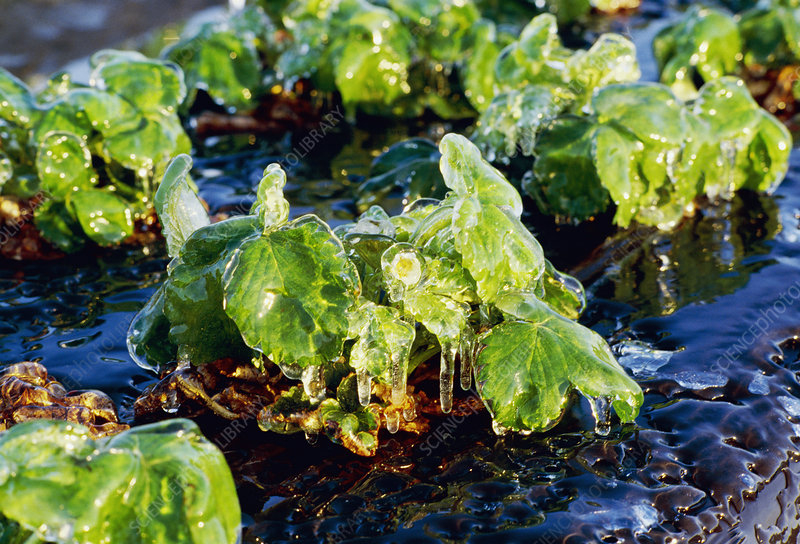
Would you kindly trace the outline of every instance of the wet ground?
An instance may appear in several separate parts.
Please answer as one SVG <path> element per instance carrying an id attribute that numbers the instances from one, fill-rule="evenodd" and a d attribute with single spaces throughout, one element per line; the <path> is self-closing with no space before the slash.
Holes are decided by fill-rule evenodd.
<path id="1" fill-rule="evenodd" d="M 246 520 L 244 542 L 545 542 L 796 542 L 800 516 L 800 339 L 800 150 L 794 150 L 789 177 L 772 197 L 743 192 L 731 202 L 707 206 L 669 235 L 635 230 L 575 270 L 584 277 L 591 303 L 582 321 L 604 335 L 645 392 L 645 404 L 635 424 L 613 427 L 609 437 L 595 436 L 588 406 L 578 403 L 556 431 L 532 437 L 496 437 L 482 412 L 442 417 L 422 442 L 399 434 L 382 436 L 384 444 L 375 459 L 362 459 L 322 440 L 312 447 L 302 436 L 284 437 L 206 423 L 207 434 L 224 449 L 236 473 Z M 49 263 L 4 263 L 0 269 L 0 361 L 38 360 L 69 388 L 96 388 L 108 392 L 122 407 L 122 419 L 131 421 L 133 399 L 156 377 L 138 368 L 128 356 L 124 338 L 129 321 L 165 277 L 166 256 L 161 245 L 145 249 L 96 252 Z M 417 129 L 397 126 L 368 136 L 343 129 L 307 154 L 314 161 L 284 162 L 291 176 L 287 191 L 295 215 L 314 211 L 335 225 L 354 216 L 349 176 L 365 173 L 373 152 Z M 249 142 L 245 139 L 211 141 L 213 148 L 198 150 L 195 174 L 202 195 L 215 211 L 234 213 L 249 208 L 253 187 L 267 163 L 300 151 L 297 141 Z M 630 29 L 642 49 L 664 14 L 648 6 L 636 17 L 613 25 Z M 566 261 L 576 236 L 544 235 L 544 249 Z M 434 136 L 444 127 L 425 129 Z"/>

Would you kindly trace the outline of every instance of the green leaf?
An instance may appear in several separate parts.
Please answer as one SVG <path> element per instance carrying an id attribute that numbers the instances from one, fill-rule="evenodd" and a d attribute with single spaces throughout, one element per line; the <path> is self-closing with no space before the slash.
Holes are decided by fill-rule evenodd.
<path id="1" fill-rule="evenodd" d="M 169 341 L 180 347 L 181 355 L 186 357 L 193 365 L 201 365 L 226 357 L 249 359 L 251 352 L 244 343 L 236 325 L 226 313 L 223 304 L 222 276 L 229 259 L 244 241 L 258 236 L 261 229 L 257 217 L 244 215 L 202 227 L 190 235 L 169 267 L 169 278 L 165 284 L 164 314 L 170 322 Z"/>
<path id="2" fill-rule="evenodd" d="M 84 232 L 91 240 L 100 245 L 112 245 L 120 242 L 132 234 L 133 230 L 133 221 L 130 206 L 123 199 L 111 192 L 97 189 L 89 189 L 75 192 L 70 194 L 67 199 L 68 205 L 79 222 Z"/>
<path id="3" fill-rule="evenodd" d="M 579 111 L 590 103 L 594 90 L 615 83 L 631 82 L 638 81 L 641 75 L 638 65 L 635 45 L 627 38 L 619 34 L 606 33 L 601 35 L 587 51 L 576 51 L 569 60 L 566 70 L 570 81 L 569 85 L 570 89 L 576 96 L 576 102 L 572 107 L 572 111 Z"/>
<path id="4" fill-rule="evenodd" d="M 138 427 L 113 437 L 93 440 L 85 427 L 61 421 L 40 420 L 20 424 L 0 435 L 0 512 L 45 541 L 87 544 L 106 540 L 110 537 L 123 544 L 166 543 L 200 543 L 213 542 L 233 544 L 237 541 L 241 515 L 233 479 L 222 453 L 204 438 L 195 424 L 187 420 L 173 420 Z"/>
<path id="5" fill-rule="evenodd" d="M 0 118 L 25 127 L 30 127 L 37 116 L 36 108 L 34 99 L 28 87 L 21 81 L 5 69 L 0 68 Z"/>
<path id="6" fill-rule="evenodd" d="M 274 362 L 282 364 L 296 364 L 302 367 L 325 364 L 338 358 L 341 354 L 348 327 L 346 312 L 353 306 L 360 291 L 360 281 L 354 266 L 347 258 L 341 243 L 324 223 L 314 216 L 305 216 L 283 227 L 242 243 L 227 265 L 223 280 L 226 311 L 236 324 L 247 344 L 266 355 Z"/>
<path id="7" fill-rule="evenodd" d="M 257 188 L 256 200 L 251 209 L 251 213 L 257 216 L 265 230 L 282 225 L 289 219 L 289 204 L 283 195 L 283 189 L 286 183 L 286 175 L 278 163 L 272 163 L 266 167 L 261 180 Z"/>
<path id="8" fill-rule="evenodd" d="M 592 402 L 608 398 L 622 422 L 633 422 L 643 401 L 641 389 L 615 360 L 606 342 L 594 332 L 558 314 L 531 294 L 511 293 L 497 300 L 497 308 L 520 320 L 500 324 L 481 337 L 480 341 L 485 345 L 478 358 L 475 370 L 478 389 L 495 421 L 503 428 L 521 431 L 542 431 L 552 428 L 561 418 L 567 405 L 570 392 L 575 389 Z M 598 424 L 602 429 L 605 424 L 600 413 Z"/>
<path id="9" fill-rule="evenodd" d="M 92 74 L 92 78 L 98 88 L 118 94 L 133 104 L 140 110 L 146 113 L 166 116 L 175 112 L 177 107 L 185 99 L 186 89 L 181 69 L 172 63 L 148 58 L 141 55 L 135 55 L 128 52 L 107 51 L 94 55 L 95 68 Z"/>
<path id="10" fill-rule="evenodd" d="M 493 22 L 481 19 L 472 28 L 472 54 L 468 56 L 464 69 L 460 71 L 465 96 L 469 99 L 470 103 L 477 111 L 482 112 L 488 107 L 495 94 L 494 87 L 495 80 L 494 71 L 494 66 L 501 50 L 500 44 L 498 42 L 496 26 Z"/>
<path id="11" fill-rule="evenodd" d="M 36 164 L 43 190 L 58 199 L 64 199 L 69 195 L 91 189 L 98 183 L 97 175 L 92 165 L 91 153 L 82 139 L 70 133 L 53 132 L 44 138 L 38 146 Z"/>
<path id="12" fill-rule="evenodd" d="M 167 243 L 168 253 L 173 257 L 177 255 L 184 242 L 193 232 L 202 227 L 211 224 L 207 213 L 195 191 L 189 184 L 188 178 L 192 165 L 192 159 L 188 155 L 182 154 L 173 159 L 166 170 L 164 178 L 154 196 L 154 205 L 158 214 Z"/>
<path id="13" fill-rule="evenodd" d="M 545 302 L 554 310 L 566 318 L 577 320 L 586 308 L 586 298 L 584 288 L 580 281 L 569 275 L 559 271 L 551 264 L 549 260 L 545 260 L 545 271 L 542 277 L 542 282 L 544 293 L 541 299 Z"/>
<path id="14" fill-rule="evenodd" d="M 332 441 L 343 445 L 353 452 L 363 456 L 371 456 L 376 453 L 378 445 L 378 439 L 379 419 L 372 410 L 359 406 L 353 413 L 343 409 L 336 399 L 327 399 L 320 404 L 319 410 L 320 418 L 324 432 Z"/>

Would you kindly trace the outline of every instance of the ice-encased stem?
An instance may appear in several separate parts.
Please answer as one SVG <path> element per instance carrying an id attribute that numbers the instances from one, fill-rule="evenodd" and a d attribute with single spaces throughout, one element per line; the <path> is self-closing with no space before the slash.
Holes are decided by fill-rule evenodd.
<path id="1" fill-rule="evenodd" d="M 359 402 L 362 406 L 366 406 L 369 404 L 371 396 L 371 378 L 365 369 L 358 369 L 356 372 L 358 396 Z"/>
<path id="2" fill-rule="evenodd" d="M 325 399 L 325 386 L 322 365 L 313 365 L 305 368 L 302 372 L 301 378 L 304 388 L 305 393 L 312 399 L 321 400 Z"/>

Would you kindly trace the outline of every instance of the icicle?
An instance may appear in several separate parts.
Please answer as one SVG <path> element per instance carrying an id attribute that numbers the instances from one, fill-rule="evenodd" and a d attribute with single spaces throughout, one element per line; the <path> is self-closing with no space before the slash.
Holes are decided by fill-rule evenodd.
<path id="1" fill-rule="evenodd" d="M 609 397 L 599 397 L 591 401 L 592 411 L 595 421 L 595 434 L 602 436 L 607 436 L 610 432 L 611 428 L 610 417 L 610 413 L 611 403 Z"/>
<path id="2" fill-rule="evenodd" d="M 313 365 L 305 368 L 302 372 L 301 378 L 304 388 L 305 393 L 312 399 L 322 401 L 325 397 L 325 384 L 322 366 Z"/>
<path id="3" fill-rule="evenodd" d="M 404 403 L 406 395 L 407 375 L 408 361 L 393 353 L 392 356 L 392 378 L 391 401 L 393 406 L 398 407 Z"/>
<path id="4" fill-rule="evenodd" d="M 404 405 L 403 410 L 403 416 L 406 421 L 409 422 L 413 421 L 416 417 L 416 407 L 413 399 L 410 399 L 410 402 Z"/>
<path id="5" fill-rule="evenodd" d="M 304 433 L 307 441 L 310 445 L 315 445 L 317 441 L 318 437 L 318 434 L 314 433 L 314 434 L 306 432 Z"/>
<path id="6" fill-rule="evenodd" d="M 474 344 L 474 340 L 471 333 L 462 333 L 459 344 L 460 376 L 460 383 L 462 390 L 469 390 L 471 386 L 471 379 L 473 362 Z"/>
<path id="7" fill-rule="evenodd" d="M 359 403 L 363 406 L 367 406 L 369 404 L 371 395 L 371 378 L 365 369 L 358 369 L 356 372 Z"/>
<path id="8" fill-rule="evenodd" d="M 442 346 L 440 369 L 440 399 L 441 409 L 443 413 L 448 413 L 452 410 L 453 392 L 453 383 L 455 360 L 458 351 L 458 347 L 449 342 L 445 342 Z"/>
<path id="9" fill-rule="evenodd" d="M 398 431 L 399 427 L 400 419 L 400 414 L 398 410 L 391 409 L 385 412 L 387 430 L 392 434 L 394 434 Z"/>

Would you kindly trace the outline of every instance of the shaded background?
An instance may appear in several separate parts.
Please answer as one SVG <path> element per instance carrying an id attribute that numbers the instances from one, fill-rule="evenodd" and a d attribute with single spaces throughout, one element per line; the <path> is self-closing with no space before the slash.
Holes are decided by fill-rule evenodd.
<path id="1" fill-rule="evenodd" d="M 52 73 L 61 70 L 69 62 L 89 55 L 102 48 L 117 47 L 126 42 L 141 42 L 145 33 L 161 26 L 181 21 L 206 8 L 228 5 L 223 0 L 0 0 L 0 66 L 34 85 Z"/>

